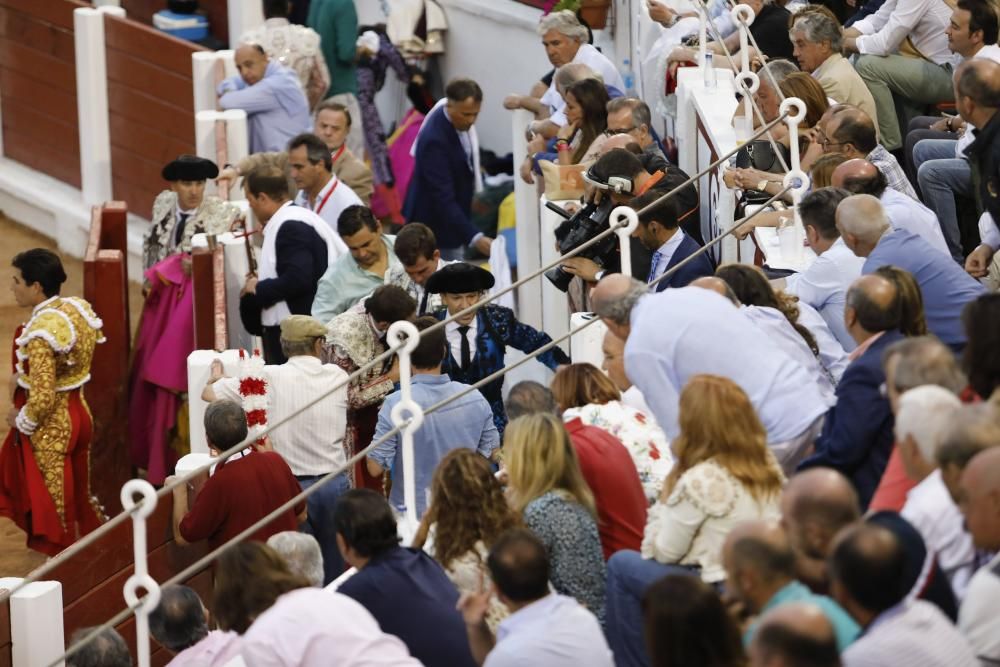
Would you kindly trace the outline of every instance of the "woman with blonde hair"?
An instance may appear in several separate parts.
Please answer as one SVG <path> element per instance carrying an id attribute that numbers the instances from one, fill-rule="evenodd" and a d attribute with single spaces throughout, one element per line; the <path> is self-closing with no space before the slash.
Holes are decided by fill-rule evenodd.
<path id="1" fill-rule="evenodd" d="M 441 565 L 460 593 L 479 592 L 484 581 L 489 582 L 487 556 L 496 539 L 506 530 L 521 525 L 521 520 L 506 502 L 501 485 L 494 475 L 487 460 L 473 450 L 455 449 L 448 453 L 436 468 L 430 489 L 430 501 L 412 546 L 427 549 Z M 491 599 L 487 615 L 487 622 L 492 631 L 510 612 L 494 595 Z"/>
<path id="2" fill-rule="evenodd" d="M 552 414 L 536 413 L 516 418 L 507 427 L 504 444 L 509 500 L 513 509 L 523 515 L 525 523 L 545 544 L 551 560 L 551 581 L 557 592 L 573 597 L 590 610 L 603 624 L 605 601 L 605 565 L 596 519 L 597 514 L 593 496 L 583 477 L 576 454 L 569 437 L 559 418 Z"/>
<path id="3" fill-rule="evenodd" d="M 651 502 L 656 499 L 673 462 L 666 436 L 656 423 L 654 418 L 622 402 L 620 392 L 612 380 L 595 366 L 588 363 L 577 363 L 560 368 L 549 385 L 566 423 L 578 417 L 584 424 L 597 427 L 609 433 L 619 440 L 628 450 L 637 469 L 647 498 Z"/>
<path id="4" fill-rule="evenodd" d="M 642 625 L 640 602 L 645 587 L 670 573 L 698 576 L 709 585 L 720 585 L 726 577 L 721 558 L 722 546 L 729 532 L 741 522 L 758 519 L 776 519 L 780 516 L 779 498 L 784 479 L 781 468 L 767 446 L 767 434 L 747 394 L 729 378 L 704 374 L 693 376 L 680 394 L 678 419 L 680 434 L 671 442 L 676 460 L 656 504 L 650 508 L 641 552 L 619 551 L 608 561 L 607 612 L 607 636 L 612 649 L 627 664 L 643 664 Z"/>

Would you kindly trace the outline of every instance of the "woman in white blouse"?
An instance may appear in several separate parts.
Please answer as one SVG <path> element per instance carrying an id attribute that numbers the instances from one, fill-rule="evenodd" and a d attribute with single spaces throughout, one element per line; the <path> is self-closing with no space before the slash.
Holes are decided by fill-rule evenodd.
<path id="1" fill-rule="evenodd" d="M 680 434 L 672 443 L 676 460 L 656 503 L 650 508 L 641 551 L 619 551 L 608 560 L 607 613 L 607 635 L 613 652 L 626 656 L 621 664 L 646 664 L 641 636 L 640 598 L 646 586 L 668 574 L 698 574 L 707 584 L 719 585 L 726 576 L 721 560 L 722 545 L 730 530 L 741 522 L 756 519 L 775 519 L 780 516 L 779 497 L 784 478 L 780 468 L 767 446 L 766 432 L 745 392 L 729 379 L 711 375 L 693 376 L 680 394 L 679 409 Z"/>
<path id="2" fill-rule="evenodd" d="M 655 501 L 672 466 L 673 459 L 666 436 L 653 417 L 623 403 L 619 391 L 612 380 L 596 367 L 588 363 L 578 363 L 560 368 L 549 385 L 566 423 L 578 417 L 585 424 L 601 428 L 617 438 L 628 450 L 638 471 L 646 496 L 650 502 Z"/>

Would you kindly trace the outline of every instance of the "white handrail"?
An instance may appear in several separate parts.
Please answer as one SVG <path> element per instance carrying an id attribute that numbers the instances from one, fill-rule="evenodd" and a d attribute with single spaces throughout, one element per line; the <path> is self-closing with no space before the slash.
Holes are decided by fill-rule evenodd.
<path id="1" fill-rule="evenodd" d="M 401 429 L 404 500 L 406 507 L 405 519 L 408 535 L 413 535 L 416 531 L 419 521 L 417 513 L 415 468 L 413 434 L 423 424 L 424 414 L 422 407 L 412 399 L 412 371 L 411 354 L 420 341 L 420 333 L 414 324 L 408 321 L 397 321 L 390 326 L 387 337 L 390 347 L 397 354 L 400 376 L 399 381 L 401 398 L 391 411 L 390 416 L 394 426 Z"/>
<path id="2" fill-rule="evenodd" d="M 637 212 L 632 208 L 625 206 L 618 206 L 611 212 L 610 221 L 619 239 L 620 265 L 620 271 L 623 275 L 632 276 L 631 246 L 630 236 L 638 227 L 639 221 Z"/>
<path id="3" fill-rule="evenodd" d="M 121 502 L 125 511 L 132 511 L 133 535 L 134 572 L 126 581 L 123 588 L 124 597 L 130 608 L 134 608 L 136 620 L 136 632 L 137 662 L 140 667 L 149 667 L 150 661 L 149 626 L 148 617 L 157 607 L 160 597 L 160 588 L 158 582 L 148 574 L 146 520 L 155 510 L 157 503 L 156 491 L 149 482 L 139 479 L 131 479 L 121 489 Z M 141 495 L 144 502 L 136 503 L 135 494 Z M 147 594 L 141 598 L 138 594 L 138 589 L 144 589 Z"/>

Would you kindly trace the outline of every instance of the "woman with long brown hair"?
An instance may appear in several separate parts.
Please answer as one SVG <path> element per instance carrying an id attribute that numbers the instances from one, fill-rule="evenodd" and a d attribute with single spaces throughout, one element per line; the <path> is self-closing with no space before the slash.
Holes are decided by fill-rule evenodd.
<path id="1" fill-rule="evenodd" d="M 577 363 L 560 368 L 551 381 L 550 388 L 562 414 L 564 422 L 579 418 L 584 424 L 601 428 L 617 438 L 628 450 L 637 469 L 646 495 L 650 502 L 655 500 L 670 469 L 673 459 L 666 436 L 656 423 L 654 418 L 622 402 L 621 394 L 612 380 L 595 366 L 588 363 Z"/>
<path id="2" fill-rule="evenodd" d="M 523 515 L 525 523 L 545 544 L 551 560 L 551 581 L 556 591 L 575 598 L 603 622 L 605 602 L 605 563 L 597 525 L 597 514 L 593 496 L 583 477 L 577 456 L 567 432 L 559 418 L 552 414 L 537 413 L 520 417 L 510 422 L 505 432 L 505 462 L 509 481 L 508 490 L 510 503 L 515 512 Z"/>
<path id="3" fill-rule="evenodd" d="M 567 124 L 559 129 L 555 143 L 559 163 L 568 165 L 581 163 L 595 141 L 602 136 L 607 126 L 607 112 L 606 108 L 609 98 L 605 85 L 597 79 L 586 78 L 569 85 L 564 93 Z"/>
<path id="4" fill-rule="evenodd" d="M 926 321 L 922 293 L 919 285 L 913 275 L 907 271 L 899 267 L 891 265 L 886 265 L 876 269 L 875 273 L 887 279 L 894 284 L 897 290 L 900 310 L 900 332 L 907 337 L 928 335 L 928 331 Z"/>
<path id="5" fill-rule="evenodd" d="M 616 656 L 625 655 L 624 664 L 643 664 L 641 631 L 640 600 L 647 585 L 671 573 L 698 576 L 707 584 L 719 585 L 726 577 L 721 558 L 722 545 L 731 529 L 746 520 L 779 518 L 779 496 L 785 477 L 767 445 L 767 434 L 747 394 L 734 382 L 718 375 L 694 375 L 680 393 L 678 418 L 680 434 L 671 442 L 676 461 L 656 504 L 650 508 L 641 553 L 620 550 L 608 562 L 607 606 L 608 610 L 607 637 Z"/>
<path id="6" fill-rule="evenodd" d="M 521 520 L 508 504 L 501 487 L 487 461 L 473 450 L 457 449 L 448 453 L 441 461 L 435 471 L 430 490 L 430 501 L 414 540 L 413 547 L 427 549 L 440 564 L 461 593 L 478 592 L 483 582 L 489 579 L 486 561 L 488 553 L 497 538 L 507 529 L 521 525 Z M 498 623 L 509 614 L 506 607 L 493 595 L 487 615 L 487 621 L 494 633 Z"/>

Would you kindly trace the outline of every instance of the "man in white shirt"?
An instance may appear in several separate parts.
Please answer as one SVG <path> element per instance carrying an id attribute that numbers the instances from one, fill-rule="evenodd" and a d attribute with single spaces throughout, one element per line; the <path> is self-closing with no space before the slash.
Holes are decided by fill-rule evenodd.
<path id="1" fill-rule="evenodd" d="M 327 223 L 336 237 L 338 254 L 328 259 L 330 264 L 343 255 L 349 251 L 337 232 L 338 221 L 341 214 L 348 206 L 363 205 L 362 201 L 349 186 L 332 173 L 332 158 L 325 142 L 316 135 L 309 133 L 303 133 L 291 139 L 288 145 L 288 163 L 290 175 L 299 190 L 294 200 L 295 204 L 313 211 Z"/>
<path id="2" fill-rule="evenodd" d="M 931 0 L 887 0 L 878 11 L 855 23 L 843 33 L 845 52 L 862 54 L 854 65 L 874 97 L 877 108 L 884 111 L 878 115 L 879 132 L 882 144 L 890 151 L 902 148 L 902 128 L 907 128 L 910 120 L 920 114 L 923 107 L 954 99 L 951 80 L 952 70 L 959 60 L 949 49 L 945 32 L 951 16 L 951 10 L 947 3 Z"/>
<path id="3" fill-rule="evenodd" d="M 809 193 L 800 201 L 799 210 L 809 245 L 817 254 L 817 259 L 804 271 L 774 282 L 776 287 L 783 287 L 787 293 L 794 295 L 817 310 L 845 351 L 849 352 L 855 349 L 857 344 L 848 332 L 844 320 L 844 311 L 847 289 L 860 276 L 864 260 L 856 256 L 844 243 L 836 227 L 836 207 L 850 194 L 845 190 L 833 188 L 822 188 Z"/>
<path id="4" fill-rule="evenodd" d="M 1000 448 L 992 446 L 976 455 L 969 463 L 960 479 L 963 495 L 962 512 L 976 547 L 992 553 L 1000 551 Z M 1000 662 L 1000 616 L 997 612 L 997 602 L 1000 598 L 1000 555 L 996 555 L 988 564 L 978 570 L 971 580 L 964 602 L 960 608 L 958 622 L 959 628 L 972 645 L 983 665 L 993 665 Z"/>
<path id="5" fill-rule="evenodd" d="M 544 545 L 529 529 L 514 528 L 502 534 L 491 549 L 487 564 L 498 598 L 512 613 L 499 624 L 496 638 L 484 620 L 493 591 L 487 590 L 463 594 L 458 603 L 464 618 L 474 659 L 485 667 L 517 667 L 528 664 L 544 665 L 548 667 L 612 667 L 614 661 L 603 632 L 595 616 L 575 600 L 549 591 L 549 558 Z"/>
<path id="6" fill-rule="evenodd" d="M 281 322 L 281 346 L 289 361 L 279 365 L 264 365 L 261 372 L 267 383 L 267 421 L 275 425 L 321 396 L 322 400 L 296 416 L 293 420 L 274 429 L 269 436 L 276 451 L 285 459 L 302 488 L 306 489 L 328 473 L 345 469 L 347 459 L 343 443 L 346 425 L 348 383 L 346 371 L 333 364 L 323 364 L 320 359 L 328 329 L 317 320 L 307 315 L 293 315 Z M 324 564 L 324 582 L 328 583 L 341 574 L 344 567 L 337 545 L 331 517 L 337 498 L 349 488 L 347 474 L 341 474 L 308 497 L 307 531 L 320 542 Z M 213 363 L 212 377 L 202 393 L 202 399 L 211 402 L 220 398 L 242 402 L 239 377 L 223 377 L 221 364 Z"/>
<path id="7" fill-rule="evenodd" d="M 934 213 L 920 202 L 889 187 L 885 175 L 867 160 L 853 159 L 840 164 L 833 172 L 831 180 L 833 186 L 843 188 L 854 194 L 869 194 L 879 199 L 893 229 L 905 229 L 923 238 L 933 247 L 945 253 L 951 255 L 940 224 Z"/>
<path id="8" fill-rule="evenodd" d="M 906 473 L 917 484 L 909 492 L 901 514 L 921 533 L 928 550 L 935 552 L 939 563 L 951 584 L 957 600 L 961 600 L 973 571 L 975 556 L 971 538 L 964 528 L 960 511 L 952 499 L 937 467 L 935 454 L 951 422 L 955 419 L 962 402 L 950 391 L 936 385 L 925 385 L 907 391 L 900 396 L 894 426 L 898 450 Z"/>

